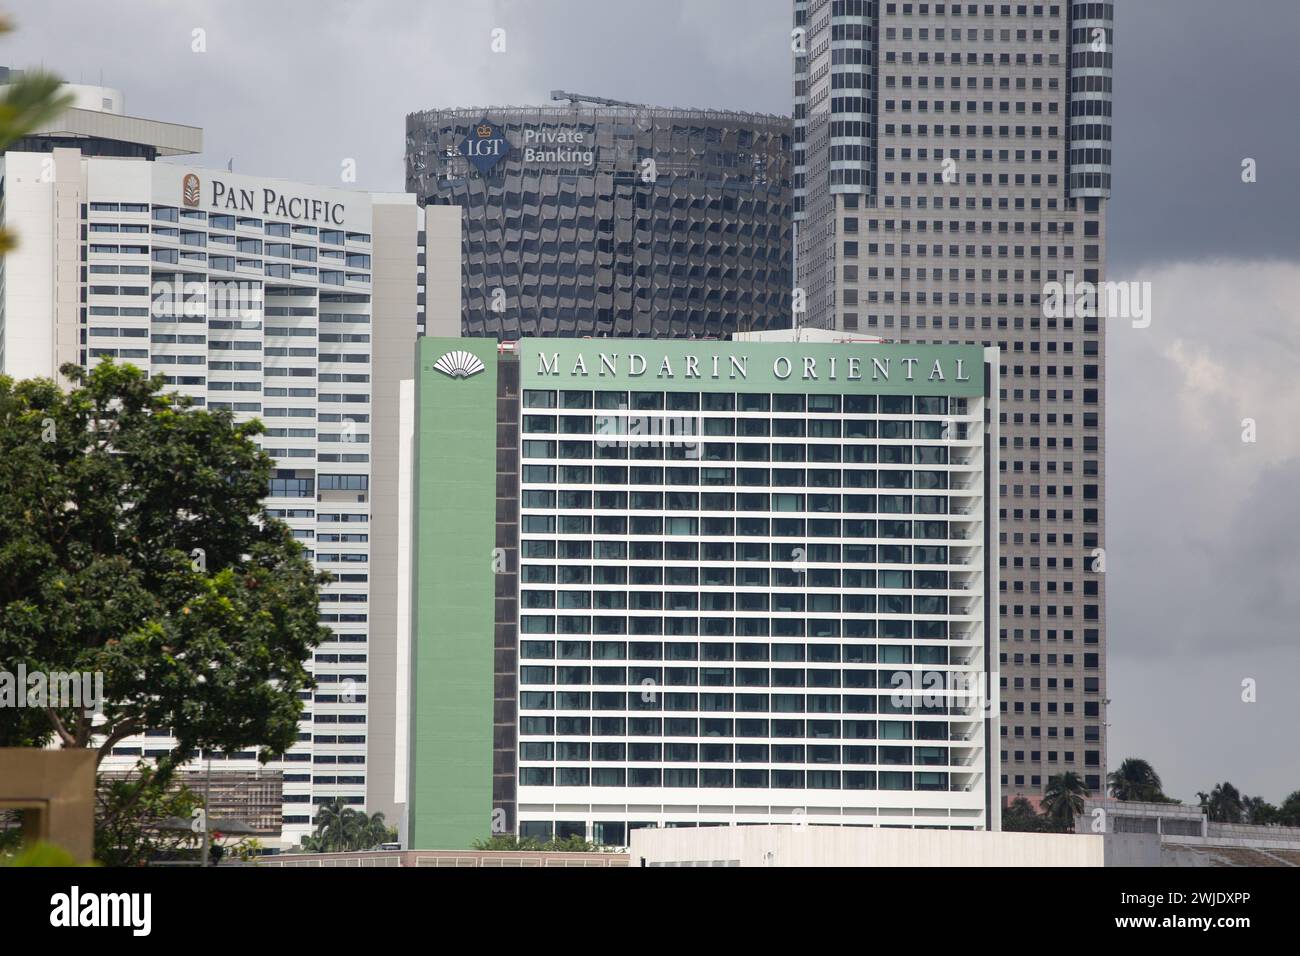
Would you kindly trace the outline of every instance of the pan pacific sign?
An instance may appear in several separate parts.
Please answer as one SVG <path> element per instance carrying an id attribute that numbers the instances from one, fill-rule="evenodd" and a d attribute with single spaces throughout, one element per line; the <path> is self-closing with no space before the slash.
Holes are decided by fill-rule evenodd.
<path id="1" fill-rule="evenodd" d="M 312 223 L 324 223 L 342 226 L 345 220 L 345 208 L 343 203 L 317 198 L 287 195 L 273 187 L 249 188 L 231 186 L 221 180 L 214 179 L 211 183 L 211 208 L 223 210 L 256 213 L 263 216 L 283 218 Z"/>
<path id="2" fill-rule="evenodd" d="M 524 386 L 532 388 L 623 388 L 672 391 L 742 391 L 919 394 L 975 397 L 984 393 L 983 351 L 979 346 L 943 345 L 890 345 L 870 343 L 801 343 L 690 341 L 643 343 L 638 341 L 598 340 L 526 339 L 518 344 Z"/>
<path id="3" fill-rule="evenodd" d="M 169 178 L 159 179 L 161 192 L 155 189 L 155 201 L 171 204 L 179 199 L 181 206 L 220 212 L 228 212 L 328 226 L 343 226 L 348 220 L 346 203 L 339 200 L 347 194 L 331 190 L 319 190 L 279 181 L 268 181 L 204 171 L 202 177 L 196 171 L 188 171 L 179 177 L 179 186 L 174 186 Z"/>

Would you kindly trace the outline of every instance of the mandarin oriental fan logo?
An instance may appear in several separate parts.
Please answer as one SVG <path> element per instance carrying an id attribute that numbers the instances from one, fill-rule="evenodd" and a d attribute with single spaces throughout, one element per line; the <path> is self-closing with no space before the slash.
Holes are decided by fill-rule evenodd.
<path id="1" fill-rule="evenodd" d="M 485 365 L 479 358 L 470 352 L 463 350 L 454 350 L 443 354 L 434 364 L 433 368 L 452 378 L 467 378 L 485 370 Z"/>
<path id="2" fill-rule="evenodd" d="M 187 173 L 182 180 L 182 200 L 184 205 L 188 207 L 197 207 L 200 203 L 200 179 L 195 173 Z"/>

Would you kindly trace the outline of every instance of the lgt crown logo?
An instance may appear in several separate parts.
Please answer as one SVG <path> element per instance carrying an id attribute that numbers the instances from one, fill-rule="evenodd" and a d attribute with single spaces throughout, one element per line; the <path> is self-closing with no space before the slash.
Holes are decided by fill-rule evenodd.
<path id="1" fill-rule="evenodd" d="M 499 161 L 507 156 L 512 148 L 512 144 L 506 139 L 499 126 L 485 120 L 476 125 L 471 134 L 462 141 L 458 151 L 467 158 L 481 176 L 488 173 Z"/>

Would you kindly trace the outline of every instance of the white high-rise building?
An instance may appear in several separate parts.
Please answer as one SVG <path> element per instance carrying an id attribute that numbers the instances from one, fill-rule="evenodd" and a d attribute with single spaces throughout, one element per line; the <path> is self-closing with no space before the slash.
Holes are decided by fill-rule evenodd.
<path id="1" fill-rule="evenodd" d="M 306 696 L 298 743 L 279 763 L 285 779 L 282 840 L 295 845 L 309 829 L 315 806 L 336 796 L 359 809 L 394 811 L 395 715 L 375 713 L 370 677 L 372 655 L 395 656 L 398 399 L 401 378 L 412 379 L 417 321 L 427 308 L 459 314 L 459 221 L 456 207 L 429 211 L 440 247 L 425 265 L 425 215 L 411 195 L 335 189 L 156 161 L 157 156 L 199 151 L 200 131 L 125 117 L 117 91 L 81 92 L 74 107 L 50 129 L 3 156 L 3 220 L 20 238 L 0 272 L 0 371 L 15 377 L 56 376 L 63 362 L 92 366 L 107 356 L 148 369 L 201 407 L 229 409 L 239 421 L 260 417 L 268 429 L 260 442 L 276 461 L 267 504 L 334 579 L 322 589 L 321 620 L 334 633 L 310 662 L 318 688 Z M 162 729 L 115 745 L 103 769 L 124 769 L 170 748 L 171 740 Z M 253 770 L 257 765 L 253 752 L 214 756 L 214 769 Z"/>

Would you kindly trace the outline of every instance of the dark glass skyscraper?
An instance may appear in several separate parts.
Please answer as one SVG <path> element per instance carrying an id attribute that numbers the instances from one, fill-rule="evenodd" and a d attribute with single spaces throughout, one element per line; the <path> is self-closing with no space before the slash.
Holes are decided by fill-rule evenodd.
<path id="1" fill-rule="evenodd" d="M 528 108 L 465 108 L 414 113 L 407 117 L 407 187 L 422 203 L 463 207 L 462 328 L 427 323 L 429 334 L 493 336 L 506 341 L 528 336 L 716 337 L 735 331 L 789 327 L 791 323 L 792 251 L 791 121 L 782 116 L 593 103 L 577 99 L 569 105 Z"/>

